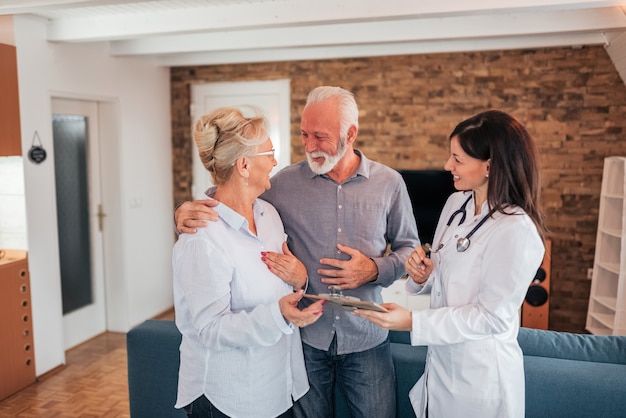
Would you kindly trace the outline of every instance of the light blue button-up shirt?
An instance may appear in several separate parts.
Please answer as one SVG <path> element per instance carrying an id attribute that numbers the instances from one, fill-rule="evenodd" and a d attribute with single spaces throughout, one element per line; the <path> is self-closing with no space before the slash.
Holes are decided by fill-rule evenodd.
<path id="1" fill-rule="evenodd" d="M 299 399 L 309 388 L 303 357 L 299 330 L 286 323 L 279 309 L 278 299 L 294 290 L 271 272 L 261 260 L 261 251 L 283 252 L 284 230 L 277 212 L 271 205 L 259 199 L 254 205 L 254 216 L 257 229 L 257 236 L 251 233 L 246 219 L 223 204 L 215 206 L 220 218 L 195 234 L 181 234 L 173 249 L 174 289 L 176 323 L 183 336 L 181 345 L 177 409 L 187 405 L 203 394 L 222 412 L 233 417 L 273 417 L 281 414 L 291 407 L 292 399 Z"/>
<path id="2" fill-rule="evenodd" d="M 360 163 L 354 176 L 340 185 L 326 175 L 317 175 L 311 171 L 306 160 L 285 168 L 271 178 L 272 187 L 261 196 L 274 205 L 280 214 L 286 229 L 290 250 L 306 265 L 309 279 L 307 294 L 329 293 L 327 285 L 321 282 L 317 269 L 330 267 L 321 265 L 319 259 L 324 258 L 348 259 L 348 255 L 338 252 L 337 244 L 343 244 L 356 249 L 368 256 L 376 263 L 379 273 L 377 280 L 363 285 L 356 289 L 342 291 L 346 295 L 369 301 L 382 302 L 381 291 L 405 273 L 404 263 L 415 246 L 419 244 L 417 229 L 409 196 L 404 181 L 398 172 L 379 163 L 368 160 L 361 152 L 356 151 L 360 156 Z M 300 331 L 305 343 L 321 350 L 327 350 L 335 334 L 337 335 L 337 354 L 365 351 L 382 343 L 388 337 L 386 331 L 370 322 L 327 303 L 322 318 Z M 304 305 L 312 302 L 303 298 Z"/>

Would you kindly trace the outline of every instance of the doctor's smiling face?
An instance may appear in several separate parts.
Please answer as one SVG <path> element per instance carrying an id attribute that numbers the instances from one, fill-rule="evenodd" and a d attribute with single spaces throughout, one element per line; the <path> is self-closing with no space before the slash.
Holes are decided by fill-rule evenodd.
<path id="1" fill-rule="evenodd" d="M 488 179 L 489 169 L 489 161 L 483 161 L 470 156 L 464 151 L 459 142 L 458 136 L 453 136 L 450 141 L 450 148 L 451 154 L 444 166 L 445 171 L 450 171 L 453 176 L 454 185 L 457 190 L 475 190 L 478 199 L 482 203 L 487 196 Z"/>

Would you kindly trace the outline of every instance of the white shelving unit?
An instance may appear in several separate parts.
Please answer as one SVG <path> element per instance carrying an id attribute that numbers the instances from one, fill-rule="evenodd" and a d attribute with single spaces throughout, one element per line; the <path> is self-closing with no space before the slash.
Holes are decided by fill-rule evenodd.
<path id="1" fill-rule="evenodd" d="M 624 203 L 625 199 L 626 177 L 626 157 L 606 157 L 604 165 L 597 236 L 590 296 L 586 325 L 586 329 L 593 334 L 604 335 L 626 335 L 626 207 Z"/>

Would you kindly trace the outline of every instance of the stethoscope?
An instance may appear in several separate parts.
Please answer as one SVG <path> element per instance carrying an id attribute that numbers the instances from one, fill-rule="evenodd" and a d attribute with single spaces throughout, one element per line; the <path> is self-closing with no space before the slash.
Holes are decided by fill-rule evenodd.
<path id="1" fill-rule="evenodd" d="M 469 247 L 471 243 L 470 239 L 475 233 L 491 216 L 495 212 L 495 208 L 490 210 L 466 236 L 458 239 L 456 243 L 456 250 L 459 252 L 465 252 Z M 466 218 L 466 207 L 474 195 L 470 195 L 460 208 L 454 212 L 451 215 L 442 234 L 442 239 L 437 249 L 429 251 L 433 253 L 437 252 L 445 245 L 441 242 L 447 230 L 458 215 L 462 215 L 458 225 L 463 224 Z"/>

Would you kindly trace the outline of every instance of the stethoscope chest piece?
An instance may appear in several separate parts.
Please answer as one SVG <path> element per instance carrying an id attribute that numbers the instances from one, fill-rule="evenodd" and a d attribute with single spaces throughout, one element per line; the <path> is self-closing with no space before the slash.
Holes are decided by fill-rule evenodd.
<path id="1" fill-rule="evenodd" d="M 456 250 L 459 252 L 464 252 L 469 248 L 470 244 L 471 243 L 469 238 L 467 237 L 462 237 L 457 240 L 456 245 Z"/>
<path id="2" fill-rule="evenodd" d="M 492 208 L 487 215 L 484 216 L 465 237 L 459 238 L 456 243 L 456 248 L 457 252 L 465 252 L 469 248 L 470 244 L 470 239 L 479 228 L 492 216 L 496 209 Z M 452 223 L 454 219 L 457 215 L 461 214 L 461 219 L 458 225 L 463 224 L 466 216 L 466 209 L 467 205 L 470 201 L 474 195 L 470 195 L 466 201 L 463 204 L 460 209 L 454 212 L 451 216 L 446 225 L 446 230 Z M 444 245 L 440 244 L 438 250 Z M 444 234 L 445 236 L 445 229 Z"/>

